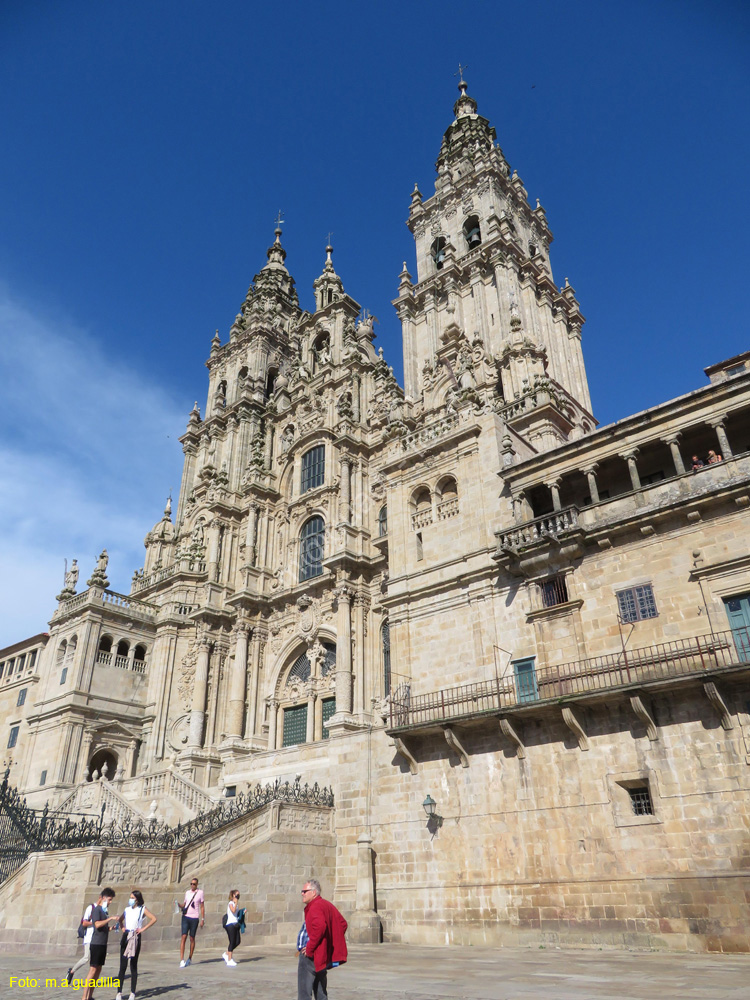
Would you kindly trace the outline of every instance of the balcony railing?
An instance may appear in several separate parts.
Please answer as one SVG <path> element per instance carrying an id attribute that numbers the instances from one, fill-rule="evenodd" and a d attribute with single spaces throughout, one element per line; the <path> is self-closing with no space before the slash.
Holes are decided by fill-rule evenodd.
<path id="1" fill-rule="evenodd" d="M 541 667 L 529 674 L 528 670 L 515 675 L 414 695 L 410 685 L 403 685 L 392 694 L 390 701 L 390 729 L 438 724 L 444 721 L 474 717 L 529 705 L 688 675 L 698 675 L 750 663 L 750 627 L 663 643 L 548 667 Z"/>
<path id="2" fill-rule="evenodd" d="M 504 531 L 497 533 L 498 543 L 498 552 L 509 551 L 514 552 L 548 538 L 556 538 L 568 531 L 576 529 L 579 525 L 579 509 L 575 506 L 570 506 L 560 510 L 551 512 Z"/>

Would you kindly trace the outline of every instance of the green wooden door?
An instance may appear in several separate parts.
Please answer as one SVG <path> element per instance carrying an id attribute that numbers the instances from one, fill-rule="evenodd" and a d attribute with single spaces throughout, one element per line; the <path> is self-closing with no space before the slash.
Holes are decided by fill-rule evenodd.
<path id="1" fill-rule="evenodd" d="M 725 605 L 738 656 L 742 661 L 750 661 L 750 593 L 733 598 L 725 599 Z"/>

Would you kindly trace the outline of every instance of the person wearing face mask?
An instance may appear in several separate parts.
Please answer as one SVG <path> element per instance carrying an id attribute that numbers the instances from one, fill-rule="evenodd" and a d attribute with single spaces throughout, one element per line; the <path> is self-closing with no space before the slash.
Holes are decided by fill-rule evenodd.
<path id="1" fill-rule="evenodd" d="M 138 972 L 138 959 L 140 951 L 142 933 L 156 923 L 156 918 L 145 906 L 142 894 L 139 890 L 133 889 L 130 894 L 127 907 L 119 919 L 120 926 L 123 931 L 120 946 L 120 965 L 118 977 L 119 984 L 116 1000 L 122 1000 L 122 991 L 126 969 L 130 961 L 131 989 L 129 1000 L 135 1000 Z"/>
<path id="2" fill-rule="evenodd" d="M 99 978 L 101 971 L 106 959 L 108 936 L 110 923 L 119 921 L 119 917 L 108 915 L 108 907 L 115 895 L 114 889 L 104 888 L 101 892 L 96 904 L 92 907 L 91 920 L 93 931 L 89 948 L 91 965 L 87 978 L 88 982 Z M 92 1000 L 94 985 L 87 985 L 82 996 L 82 1000 Z"/>

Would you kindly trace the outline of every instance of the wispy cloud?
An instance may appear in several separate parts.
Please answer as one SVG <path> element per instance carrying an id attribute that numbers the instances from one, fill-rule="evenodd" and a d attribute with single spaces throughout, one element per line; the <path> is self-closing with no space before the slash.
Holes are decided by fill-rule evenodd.
<path id="1" fill-rule="evenodd" d="M 78 558 L 83 585 L 104 546 L 110 553 L 110 578 L 113 589 L 127 592 L 133 569 L 143 564 L 143 536 L 160 517 L 167 490 L 179 483 L 182 454 L 177 438 L 186 424 L 186 409 L 143 373 L 130 369 L 119 359 L 109 355 L 101 341 L 74 324 L 21 303 L 0 284 L 0 384 L 3 388 L 0 430 L 0 648 L 45 629 L 62 582 L 64 559 Z"/>

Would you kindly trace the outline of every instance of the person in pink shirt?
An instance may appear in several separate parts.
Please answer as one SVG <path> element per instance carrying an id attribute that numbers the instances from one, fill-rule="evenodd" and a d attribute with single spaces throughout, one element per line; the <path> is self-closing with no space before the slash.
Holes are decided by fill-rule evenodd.
<path id="1" fill-rule="evenodd" d="M 180 908 L 182 912 L 181 927 L 180 968 L 183 968 L 191 964 L 195 946 L 195 938 L 199 923 L 202 928 L 205 922 L 204 892 L 198 887 L 198 877 L 192 877 L 189 888 L 186 892 L 184 901 Z M 189 956 L 186 960 L 184 956 L 186 940 L 190 937 Z"/>

